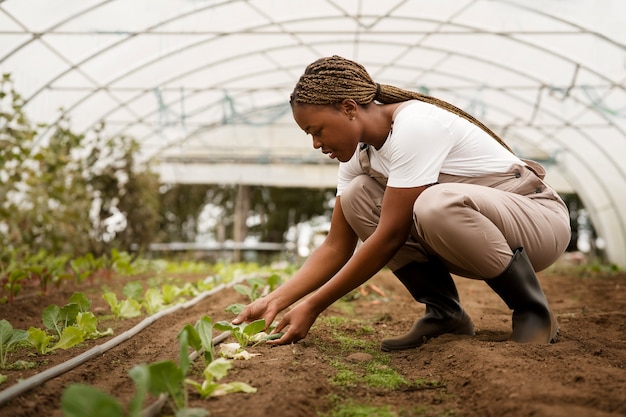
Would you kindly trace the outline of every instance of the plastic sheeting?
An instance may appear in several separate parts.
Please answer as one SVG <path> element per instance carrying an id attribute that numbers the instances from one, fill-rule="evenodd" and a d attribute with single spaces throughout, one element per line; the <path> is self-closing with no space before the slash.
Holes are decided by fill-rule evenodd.
<path id="1" fill-rule="evenodd" d="M 164 168 L 192 160 L 195 165 L 226 163 L 298 165 L 324 163 L 323 156 L 311 150 L 310 142 L 291 121 L 287 98 L 305 65 L 322 56 L 337 54 L 362 62 L 377 82 L 423 91 L 449 101 L 480 118 L 502 136 L 519 155 L 541 160 L 556 177 L 562 190 L 573 190 L 581 197 L 611 261 L 626 267 L 626 186 L 626 32 L 624 24 L 626 2 L 619 0 L 385 0 L 260 0 L 256 1 L 176 0 L 7 0 L 0 2 L 0 71 L 12 74 L 18 91 L 27 99 L 26 112 L 34 122 L 51 124 L 63 116 L 69 118 L 74 131 L 89 132 L 104 123 L 105 134 L 132 136 L 141 142 L 144 157 L 159 160 Z M 251 143 L 239 134 L 245 126 L 257 139 Z M 203 181 L 220 182 L 220 178 L 199 175 Z M 38 140 L 45 141 L 48 132 L 44 127 Z"/>

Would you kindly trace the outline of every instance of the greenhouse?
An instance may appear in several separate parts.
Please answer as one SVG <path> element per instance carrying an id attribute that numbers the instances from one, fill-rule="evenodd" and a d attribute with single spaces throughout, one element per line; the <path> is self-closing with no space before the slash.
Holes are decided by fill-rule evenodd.
<path id="1" fill-rule="evenodd" d="M 318 333 L 275 360 L 286 368 L 255 379 L 244 372 L 258 365 L 232 365 L 242 385 L 224 387 L 209 378 L 190 397 L 144 389 L 175 415 L 229 415 L 341 416 L 356 415 L 546 415 L 619 416 L 626 411 L 617 398 L 625 387 L 623 317 L 626 251 L 626 2 L 582 0 L 346 0 L 5 0 L 0 2 L 0 224 L 2 307 L 30 294 L 63 293 L 56 277 L 40 278 L 52 269 L 49 262 L 35 281 L 17 266 L 27 256 L 36 264 L 44 254 L 63 264 L 78 284 L 79 260 L 120 275 L 147 277 L 156 269 L 167 276 L 167 264 L 185 258 L 201 269 L 192 274 L 234 278 L 220 285 L 242 286 L 250 276 L 288 278 L 292 264 L 300 263 L 326 236 L 335 199 L 339 162 L 325 154 L 295 121 L 289 98 L 306 67 L 320 58 L 336 55 L 361 63 L 377 83 L 399 87 L 449 102 L 487 125 L 520 158 L 538 161 L 546 170 L 546 180 L 568 205 L 572 237 L 563 258 L 593 276 L 604 275 L 591 287 L 577 280 L 576 285 L 542 284 L 558 316 L 564 342 L 551 345 L 552 351 L 511 347 L 486 370 L 470 358 L 491 354 L 499 335 L 490 333 L 490 321 L 478 321 L 490 301 L 476 301 L 489 289 L 465 278 L 458 284 L 463 302 L 473 317 L 476 334 L 472 351 L 450 338 L 452 346 L 423 344 L 418 360 L 390 355 L 393 366 L 361 346 L 332 346 L 344 337 L 374 337 L 384 318 L 401 314 L 382 312 L 373 324 L 348 324 L 350 319 L 317 321 Z M 8 363 L 31 334 L 11 346 L 8 327 L 0 330 L 0 415 L 44 414 L 68 417 L 81 415 L 60 408 L 61 391 L 34 391 L 46 386 L 98 382 L 84 371 L 22 388 L 17 381 L 39 371 L 13 375 Z M 219 294 L 205 313 L 194 316 L 185 351 L 211 322 L 214 331 L 239 331 L 226 325 L 223 307 L 243 300 Z M 356 295 L 356 317 L 393 301 L 394 286 L 383 280 L 365 284 Z M 360 349 L 371 357 L 354 359 L 358 370 L 314 364 L 335 379 L 319 381 L 305 372 L 303 363 L 328 354 L 324 349 L 347 356 Z M 524 373 L 523 355 L 549 365 L 556 355 L 573 366 L 561 382 L 549 382 L 532 372 Z M 382 368 L 409 367 L 430 367 L 423 375 L 412 371 L 392 388 L 382 383 L 369 392 L 361 384 Z M 117 408 L 145 398 L 129 394 L 141 376 L 125 369 L 117 384 L 107 385 L 109 395 L 122 386 Z M 110 290 L 103 308 L 115 315 L 115 335 L 132 326 L 121 324 L 122 292 L 98 272 Z M 285 413 L 274 414 L 273 404 L 250 406 L 273 380 L 277 391 L 294 390 L 274 404 Z M 40 355 L 61 356 L 62 330 L 56 322 Z M 376 399 L 342 413 L 332 396 L 336 389 L 364 394 L 340 405 Z M 243 260 L 269 260 L 275 269 L 260 267 L 246 275 L 224 271 Z M 488 394 L 477 388 L 477 377 L 504 381 L 491 405 Z M 177 290 L 176 297 L 214 297 L 206 283 Z M 137 306 L 147 315 L 169 306 L 164 288 L 156 301 Z M 607 368 L 606 392 L 591 387 L 592 376 Z M 0 319 L 23 330 L 40 324 L 12 319 L 1 310 Z M 212 397 L 207 387 L 214 383 L 217 392 L 240 389 L 245 393 Z M 262 352 L 259 367 L 273 367 L 270 358 L 278 348 Z M 315 354 L 309 351 L 329 333 L 333 342 Z M 582 398 L 569 405 L 567 391 L 582 387 Z M 533 377 L 552 394 L 532 393 Z M 605 345 L 582 339 L 605 332 Z M 576 351 L 583 351 L 589 367 L 577 366 Z M 93 277 L 86 272 L 78 287 L 85 291 Z M 437 364 L 438 350 L 445 349 L 448 363 Z M 263 288 L 271 292 L 275 284 L 264 282 L 246 293 Z M 88 395 L 83 385 L 65 397 Z M 42 298 L 34 315 L 38 318 L 48 303 Z M 194 262 L 208 259 L 213 263 L 206 271 Z M 178 355 L 178 327 L 174 350 L 156 356 Z M 85 415 L 140 415 L 130 407 L 123 413 Z M 105 375 L 109 365 L 98 365 L 94 372 Z M 592 292 L 599 302 L 582 304 Z M 587 313 L 594 314 L 588 328 L 583 322 Z M 132 356 L 130 349 L 111 360 Z M 396 408 L 415 400 L 414 408 Z M 507 355 L 516 357 L 507 370 Z M 460 361 L 470 364 L 466 375 Z M 67 305 L 82 306 L 78 298 Z M 169 415 L 157 410 L 148 415 Z"/>

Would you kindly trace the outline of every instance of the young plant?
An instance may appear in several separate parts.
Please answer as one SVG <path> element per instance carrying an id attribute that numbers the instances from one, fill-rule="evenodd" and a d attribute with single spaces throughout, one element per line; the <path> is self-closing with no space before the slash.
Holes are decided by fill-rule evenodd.
<path id="1" fill-rule="evenodd" d="M 5 369 L 8 365 L 8 354 L 14 344 L 27 339 L 28 333 L 24 330 L 14 329 L 10 323 L 5 318 L 0 321 L 0 369 Z"/>
<path id="2" fill-rule="evenodd" d="M 141 304 L 137 300 L 130 298 L 124 300 L 118 301 L 116 294 L 112 292 L 105 292 L 103 295 L 103 299 L 107 302 L 110 307 L 112 312 L 116 319 L 125 318 L 130 318 L 137 317 L 141 315 Z"/>
<path id="3" fill-rule="evenodd" d="M 51 305 L 46 308 L 42 314 L 42 321 L 44 325 L 48 330 L 55 331 L 58 338 L 58 342 L 51 347 L 48 346 L 54 337 L 48 335 L 45 331 L 31 326 L 28 331 L 28 342 L 35 347 L 39 354 L 45 354 L 53 351 L 57 349 L 68 349 L 82 342 L 86 339 L 93 339 L 113 334 L 112 328 L 104 332 L 97 331 L 97 319 L 93 313 L 88 311 L 91 305 L 91 301 L 82 293 L 76 291 L 70 298 L 70 302 L 66 305 L 62 307 L 55 305 Z"/>
<path id="4" fill-rule="evenodd" d="M 250 343 L 253 336 L 265 329 L 266 325 L 264 319 L 259 319 L 248 324 L 244 323 L 236 325 L 226 321 L 222 321 L 215 323 L 214 328 L 221 331 L 230 331 L 231 333 L 242 349 L 245 349 Z"/>
<path id="5" fill-rule="evenodd" d="M 244 382 L 238 382 L 222 383 L 216 382 L 225 376 L 232 367 L 231 361 L 224 358 L 217 358 L 207 365 L 203 373 L 205 380 L 201 383 L 186 378 L 185 382 L 195 388 L 202 398 L 224 395 L 231 393 L 241 392 L 248 393 L 255 393 L 257 389 Z"/>
<path id="6" fill-rule="evenodd" d="M 281 280 L 280 276 L 277 274 L 273 274 L 264 280 L 260 278 L 252 278 L 246 281 L 248 285 L 240 284 L 234 285 L 232 289 L 245 296 L 252 302 L 261 297 L 273 291 L 280 284 Z M 234 314 L 238 314 L 244 309 L 245 305 L 239 303 L 235 303 L 228 306 L 225 310 Z"/>
<path id="7" fill-rule="evenodd" d="M 212 339 L 213 329 L 212 319 L 207 316 L 202 316 L 196 323 L 194 327 L 189 324 L 185 325 L 178 335 L 181 345 L 181 359 L 182 361 L 183 352 L 187 346 L 191 347 L 200 353 L 202 351 L 205 366 L 210 363 L 215 359 L 215 353 Z"/>

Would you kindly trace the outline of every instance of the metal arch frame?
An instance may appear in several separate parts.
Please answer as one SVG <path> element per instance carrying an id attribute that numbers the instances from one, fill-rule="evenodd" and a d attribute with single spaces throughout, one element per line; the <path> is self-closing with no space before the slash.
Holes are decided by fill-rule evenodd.
<path id="1" fill-rule="evenodd" d="M 103 85 L 81 71 L 81 65 L 96 57 L 137 36 L 151 34 L 160 35 L 164 33 L 156 33 L 152 30 L 168 23 L 203 10 L 224 6 L 231 2 L 225 1 L 184 12 L 148 26 L 141 31 L 134 32 L 98 51 L 77 63 L 73 64 L 57 49 L 48 44 L 42 37 L 53 32 L 54 28 L 58 27 L 108 3 L 113 0 L 104 0 L 70 16 L 41 32 L 36 34 L 0 59 L 1 63 L 15 53 L 36 40 L 40 40 L 43 45 L 69 65 L 67 69 L 49 81 L 27 99 L 28 102 L 46 89 L 53 89 L 52 85 L 59 79 L 75 69 L 94 85 L 95 89 L 78 101 L 69 109 L 64 112 L 60 117 L 67 115 L 86 100 L 99 92 L 104 91 L 117 103 L 131 114 L 141 119 L 155 112 L 139 115 L 128 105 L 144 95 L 152 89 L 144 89 L 138 94 L 127 100 L 121 100 L 110 88 L 114 80 Z M 575 117 L 564 118 L 553 114 L 554 120 L 560 120 L 564 123 L 551 128 L 545 125 L 532 125 L 529 120 L 525 125 L 533 127 L 547 136 L 554 144 L 559 144 L 586 167 L 603 189 L 603 193 L 608 199 L 613 210 L 617 209 L 616 202 L 613 196 L 599 178 L 597 173 L 586 164 L 584 156 L 574 149 L 570 148 L 558 137 L 558 133 L 566 126 L 575 129 L 580 134 L 580 138 L 593 146 L 597 142 L 584 130 L 572 123 Z M 399 2 L 383 16 L 355 16 L 344 9 L 335 1 L 327 0 L 327 2 L 343 13 L 339 16 L 331 16 L 332 19 L 341 19 L 350 18 L 358 25 L 356 30 L 340 33 L 345 35 L 354 34 L 353 42 L 355 51 L 369 42 L 361 39 L 361 35 L 366 34 L 374 36 L 384 34 L 370 31 L 381 19 L 400 19 L 401 17 L 391 15 L 395 9 L 407 3 L 407 1 Z M 610 82 L 606 94 L 608 94 L 616 88 L 623 91 L 625 86 L 615 82 L 574 60 L 566 58 L 555 52 L 543 48 L 537 43 L 525 41 L 514 36 L 515 33 L 526 34 L 537 33 L 532 31 L 510 32 L 500 32 L 474 28 L 469 33 L 455 32 L 456 35 L 484 34 L 504 37 L 511 41 L 524 43 L 528 46 L 582 67 L 599 78 Z M 316 16 L 312 18 L 291 20 L 277 22 L 252 3 L 242 0 L 235 0 L 236 3 L 244 3 L 248 6 L 253 8 L 267 19 L 266 23 L 235 32 L 218 34 L 214 37 L 190 44 L 195 46 L 217 39 L 222 35 L 230 35 L 258 33 L 260 34 L 269 32 L 254 32 L 266 27 L 279 27 L 283 29 L 286 24 L 301 21 L 310 21 L 330 18 L 326 16 Z M 551 14 L 508 0 L 497 1 L 512 7 L 522 9 L 566 24 L 578 30 L 574 34 L 589 34 L 624 50 L 625 46 L 597 32 L 593 31 Z M 590 111 L 603 117 L 609 126 L 626 137 L 624 129 L 613 120 L 579 97 L 570 97 L 571 100 L 581 106 L 578 114 Z M 453 21 L 455 16 L 471 7 L 478 2 L 474 0 L 468 2 L 453 13 L 448 14 L 448 20 L 442 20 L 406 18 L 412 20 L 429 21 L 457 27 L 472 28 L 467 25 L 462 25 Z M 284 34 L 289 39 L 295 39 L 296 43 L 286 46 L 290 48 L 297 47 L 307 47 L 313 50 L 323 43 L 306 44 L 301 37 L 305 32 L 284 30 L 276 33 Z M 611 156 L 605 148 L 598 146 L 598 151 L 602 153 L 610 164 L 621 174 L 621 178 L 625 179 L 626 173 L 620 169 L 619 164 Z M 450 56 L 462 56 L 493 66 L 494 63 L 481 57 L 447 51 Z M 154 58 L 135 68 L 133 72 L 126 72 L 115 79 L 120 80 L 141 69 L 146 68 L 155 63 Z M 523 103 L 532 104 L 532 102 L 500 88 L 501 93 Z M 541 90 L 547 86 L 544 82 L 538 82 L 539 88 L 539 93 L 534 103 L 536 108 L 540 106 Z M 511 118 L 510 122 L 504 125 L 505 130 L 517 125 L 516 118 Z M 370 25 L 365 25 L 361 19 L 371 17 L 377 18 Z M 425 48 L 419 44 L 424 40 L 416 44 L 407 46 L 406 52 L 417 47 Z M 289 68 L 277 65 L 275 71 L 289 72 Z M 618 221 L 621 221 L 622 234 L 624 235 L 624 219 L 617 215 Z M 192 137 L 208 127 L 204 127 L 193 132 L 187 138 Z M 210 64 L 196 69 L 193 71 L 203 71 L 212 66 Z M 432 70 L 436 74 L 444 74 L 434 66 Z M 180 73 L 169 79 L 176 79 L 185 76 Z M 530 80 L 534 78 L 518 72 L 517 73 Z M 514 71 L 511 67 L 499 66 L 508 71 Z M 23 24 L 17 20 L 13 19 L 19 26 L 24 28 Z M 442 49 L 431 48 L 439 52 L 447 52 Z M 111 112 L 103 113 L 102 117 L 108 116 Z M 125 125 L 124 129 L 134 124 L 130 123 Z M 571 32 L 557 32 L 564 35 Z M 500 112 L 506 114 L 505 108 Z M 442 34 L 438 30 L 435 34 Z M 164 59 L 159 56 L 158 60 Z M 238 58 L 232 56 L 233 60 Z M 521 121 L 518 117 L 517 121 Z"/>
<path id="2" fill-rule="evenodd" d="M 125 38 L 113 43 L 91 55 L 59 74 L 38 90 L 27 99 L 26 103 L 36 96 L 42 91 L 50 88 L 52 83 L 76 68 L 80 68 L 80 65 L 102 54 L 120 44 L 140 34 L 154 33 L 153 29 L 200 11 L 229 4 L 226 1 L 218 4 L 212 4 L 202 8 L 191 11 L 187 11 L 151 25 L 140 32 L 134 32 Z M 157 57 L 140 65 L 111 81 L 104 86 L 94 82 L 97 87 L 91 94 L 85 96 L 69 109 L 60 115 L 59 119 L 85 100 L 89 98 L 98 91 L 109 91 L 109 87 L 111 83 L 119 80 L 143 68 L 147 67 L 156 61 L 162 59 L 162 57 Z M 313 18 L 301 19 L 280 22 L 276 22 L 257 8 L 253 7 L 256 11 L 264 16 L 270 22 L 259 26 L 252 26 L 244 31 L 234 32 L 230 34 L 250 33 L 268 26 L 283 26 L 288 23 L 292 23 L 295 21 L 309 21 L 321 19 L 330 19 L 326 16 L 317 16 Z M 107 0 L 80 12 L 50 27 L 45 33 L 49 32 L 50 30 L 76 18 L 89 11 L 108 3 L 113 0 Z M 580 30 L 576 33 L 589 33 L 605 39 L 602 35 L 597 33 L 586 30 L 581 31 L 579 26 L 547 14 L 539 12 L 533 9 L 522 7 L 523 8 L 571 25 Z M 472 33 L 481 33 L 499 36 L 504 36 L 511 40 L 524 43 L 524 42 L 509 35 L 505 35 L 501 33 L 486 31 L 483 29 L 472 28 Z M 397 4 L 396 7 L 383 16 L 373 16 L 377 18 L 374 23 L 386 18 L 398 19 L 398 17 L 393 17 L 389 15 L 394 9 L 399 7 L 407 2 Z M 218 38 L 219 36 L 188 45 L 184 49 L 191 48 Z M 283 31 L 284 35 L 289 35 L 295 39 L 300 40 L 299 45 L 303 44 L 294 31 Z M 548 51 L 535 45 L 527 43 L 528 45 L 553 55 L 559 56 L 552 51 Z M 465 28 L 470 28 L 469 26 L 452 23 L 449 19 L 445 24 Z M 437 23 L 442 23 L 431 19 L 424 19 L 406 18 L 412 20 L 427 21 Z M 587 70 L 601 78 L 606 78 L 601 75 L 586 67 Z M 359 27 L 363 27 L 359 18 L 353 17 Z M 517 4 L 506 1 L 501 2 L 512 6 L 519 7 Z M 116 102 L 119 102 L 118 98 L 110 93 L 112 99 Z M 329 1 L 332 5 L 345 12 L 344 10 L 331 1 Z M 45 45 L 51 50 L 61 56 L 56 50 L 48 45 Z M 463 9 L 464 10 L 471 6 L 475 1 L 467 4 Z M 128 101 L 120 103 L 120 106 L 125 107 Z M 351 17 L 349 14 L 345 14 L 339 18 Z M 32 41 L 32 39 L 22 45 L 19 49 Z M 489 62 L 473 57 L 472 58 L 487 63 Z M 127 109 L 132 114 L 134 114 L 133 110 Z M 333 15 L 332 19 L 338 18 Z M 251 7 L 251 3 L 246 3 Z M 90 77 L 85 77 L 91 81 Z M 407 47 L 407 51 L 411 49 Z M 560 55 L 559 58 L 564 59 Z"/>

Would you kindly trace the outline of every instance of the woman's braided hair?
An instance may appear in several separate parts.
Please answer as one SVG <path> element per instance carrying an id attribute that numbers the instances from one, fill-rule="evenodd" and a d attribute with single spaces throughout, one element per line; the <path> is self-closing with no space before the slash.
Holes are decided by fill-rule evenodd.
<path id="1" fill-rule="evenodd" d="M 291 95 L 290 100 L 291 105 L 301 104 L 324 105 L 333 105 L 341 103 L 345 99 L 351 99 L 360 105 L 367 105 L 375 100 L 384 104 L 396 103 L 414 99 L 435 105 L 466 119 L 481 128 L 507 149 L 512 152 L 499 136 L 471 115 L 451 104 L 442 100 L 416 92 L 374 82 L 364 67 L 356 62 L 336 55 L 319 59 L 309 65 L 297 83 Z"/>

